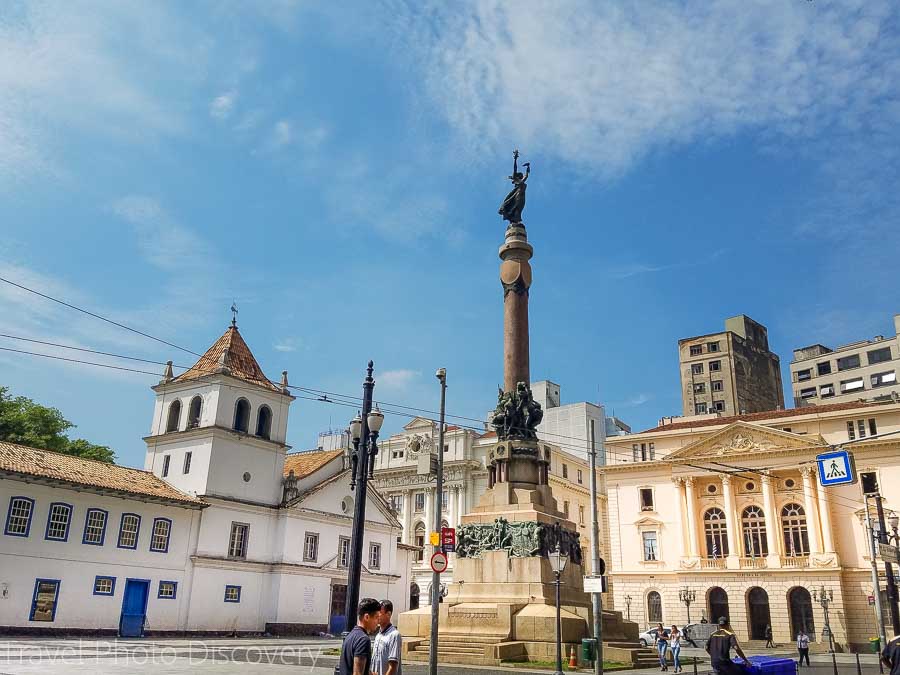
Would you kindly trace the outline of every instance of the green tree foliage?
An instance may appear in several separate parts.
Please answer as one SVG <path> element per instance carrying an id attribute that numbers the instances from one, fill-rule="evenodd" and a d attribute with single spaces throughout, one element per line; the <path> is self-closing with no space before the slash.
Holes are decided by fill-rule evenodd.
<path id="1" fill-rule="evenodd" d="M 59 410 L 41 405 L 23 396 L 13 397 L 8 393 L 8 388 L 0 386 L 0 440 L 111 463 L 115 462 L 115 454 L 110 448 L 94 444 L 84 439 L 71 440 L 64 433 L 76 425 L 65 419 Z"/>

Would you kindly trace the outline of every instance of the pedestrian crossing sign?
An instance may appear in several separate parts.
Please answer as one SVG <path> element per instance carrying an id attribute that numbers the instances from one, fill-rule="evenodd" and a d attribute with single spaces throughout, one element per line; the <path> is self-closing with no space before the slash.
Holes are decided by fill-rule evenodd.
<path id="1" fill-rule="evenodd" d="M 816 457 L 820 484 L 826 487 L 839 485 L 852 484 L 856 482 L 856 477 L 852 455 L 846 450 L 839 450 L 822 454 Z"/>

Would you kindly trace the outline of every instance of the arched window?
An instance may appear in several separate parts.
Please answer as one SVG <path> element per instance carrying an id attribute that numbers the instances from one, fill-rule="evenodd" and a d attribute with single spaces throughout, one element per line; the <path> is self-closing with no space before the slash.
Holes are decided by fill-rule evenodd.
<path id="1" fill-rule="evenodd" d="M 729 606 L 727 593 L 720 587 L 714 587 L 709 590 L 707 599 L 709 615 L 709 620 L 712 625 L 716 625 L 719 618 L 722 617 L 729 618 Z"/>
<path id="2" fill-rule="evenodd" d="M 650 624 L 662 623 L 663 621 L 661 595 L 656 591 L 650 591 L 647 595 L 647 622 Z"/>
<path id="3" fill-rule="evenodd" d="M 234 424 L 233 427 L 236 431 L 248 433 L 250 414 L 250 403 L 245 399 L 242 398 L 237 401 L 235 408 Z"/>
<path id="4" fill-rule="evenodd" d="M 189 408 L 188 429 L 199 428 L 202 408 L 202 398 L 198 395 L 191 400 Z"/>
<path id="5" fill-rule="evenodd" d="M 745 552 L 746 557 L 763 557 L 768 555 L 767 539 L 767 535 L 765 527 L 765 520 L 763 511 L 757 506 L 749 506 L 743 511 L 741 520 L 742 528 L 742 535 Z"/>
<path id="6" fill-rule="evenodd" d="M 704 527 L 707 557 L 715 559 L 722 558 L 729 554 L 726 521 L 724 512 L 718 508 L 711 508 L 704 515 Z"/>
<path id="7" fill-rule="evenodd" d="M 410 595 L 409 610 L 419 609 L 420 595 L 420 590 L 418 585 L 413 581 L 410 586 Z"/>
<path id="8" fill-rule="evenodd" d="M 781 511 L 781 520 L 784 537 L 785 554 L 790 557 L 797 557 L 808 556 L 810 551 L 808 537 L 806 516 L 803 507 L 795 503 L 785 504 Z"/>
<path id="9" fill-rule="evenodd" d="M 264 405 L 259 408 L 257 422 L 256 435 L 262 438 L 268 439 L 270 438 L 272 419 L 272 411 L 268 406 Z"/>
<path id="10" fill-rule="evenodd" d="M 788 599 L 791 624 L 791 636 L 794 637 L 802 630 L 813 639 L 815 639 L 815 625 L 813 616 L 812 601 L 809 591 L 805 587 L 797 586 L 790 590 L 788 594 Z"/>
<path id="11" fill-rule="evenodd" d="M 424 559 L 424 554 L 426 531 L 424 523 L 420 522 L 415 525 L 413 542 L 415 546 L 419 548 L 415 554 L 415 558 L 416 562 L 422 562 Z"/>
<path id="12" fill-rule="evenodd" d="M 173 432 L 178 430 L 179 426 L 181 410 L 181 402 L 177 399 L 171 403 L 169 408 L 166 427 L 166 432 Z"/>

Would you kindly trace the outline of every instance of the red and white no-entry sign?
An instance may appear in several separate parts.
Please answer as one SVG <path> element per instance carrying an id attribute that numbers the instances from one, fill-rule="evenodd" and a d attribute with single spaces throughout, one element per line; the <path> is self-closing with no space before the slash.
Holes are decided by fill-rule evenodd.
<path id="1" fill-rule="evenodd" d="M 446 554 L 440 551 L 433 553 L 430 561 L 430 565 L 432 570 L 437 573 L 442 573 L 446 571 L 448 567 L 448 559 Z"/>

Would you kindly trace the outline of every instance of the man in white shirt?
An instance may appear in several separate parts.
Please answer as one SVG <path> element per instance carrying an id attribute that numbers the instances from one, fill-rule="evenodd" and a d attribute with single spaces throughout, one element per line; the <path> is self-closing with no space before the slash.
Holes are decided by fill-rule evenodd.
<path id="1" fill-rule="evenodd" d="M 392 602 L 384 599 L 381 603 L 381 612 L 379 616 L 380 631 L 375 638 L 372 665 L 372 675 L 402 675 L 401 664 L 402 638 L 397 628 L 391 622 L 393 607 Z"/>
<path id="2" fill-rule="evenodd" d="M 810 667 L 809 656 L 809 647 L 810 639 L 803 629 L 801 628 L 797 636 L 797 647 L 799 656 L 798 665 L 802 666 L 804 659 L 806 660 L 806 665 Z"/>

